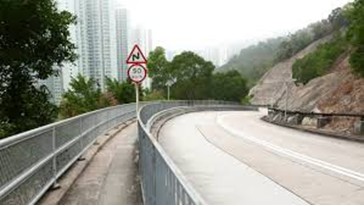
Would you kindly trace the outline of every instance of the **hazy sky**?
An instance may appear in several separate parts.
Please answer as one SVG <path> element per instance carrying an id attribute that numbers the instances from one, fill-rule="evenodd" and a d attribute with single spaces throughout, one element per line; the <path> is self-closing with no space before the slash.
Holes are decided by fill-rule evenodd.
<path id="1" fill-rule="evenodd" d="M 209 46 L 214 46 L 255 39 L 263 39 L 268 37 L 272 37 L 288 33 L 304 27 L 308 24 L 327 17 L 332 9 L 343 5 L 351 0 L 117 0 L 129 9 L 132 19 L 132 24 L 140 24 L 147 28 L 153 29 L 153 43 L 155 46 L 160 45 L 168 49 L 197 49 Z"/>

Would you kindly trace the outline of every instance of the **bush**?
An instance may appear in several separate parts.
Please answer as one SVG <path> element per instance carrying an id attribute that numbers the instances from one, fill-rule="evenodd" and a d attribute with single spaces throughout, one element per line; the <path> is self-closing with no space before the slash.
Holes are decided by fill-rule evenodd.
<path id="1" fill-rule="evenodd" d="M 307 55 L 301 59 L 296 60 L 292 67 L 293 77 L 299 82 L 305 84 L 311 80 L 317 77 L 324 75 L 330 68 L 334 63 L 337 58 L 346 50 L 347 46 L 347 42 L 340 36 L 336 36 L 334 40 L 328 43 L 325 43 L 321 45 L 313 52 Z"/>
<path id="2" fill-rule="evenodd" d="M 143 101 L 148 101 L 161 100 L 165 100 L 165 98 L 162 91 L 158 90 L 154 90 L 150 92 L 146 92 L 146 95 L 143 97 Z"/>

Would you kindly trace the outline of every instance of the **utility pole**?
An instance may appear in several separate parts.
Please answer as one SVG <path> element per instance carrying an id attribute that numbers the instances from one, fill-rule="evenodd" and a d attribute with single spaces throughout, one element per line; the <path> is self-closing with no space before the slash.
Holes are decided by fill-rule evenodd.
<path id="1" fill-rule="evenodd" d="M 167 99 L 169 102 L 170 98 L 170 88 L 176 81 L 176 79 L 169 78 L 169 79 L 166 83 L 165 85 L 167 86 Z"/>
<path id="2" fill-rule="evenodd" d="M 169 102 L 170 98 L 170 85 L 167 85 L 167 99 Z"/>

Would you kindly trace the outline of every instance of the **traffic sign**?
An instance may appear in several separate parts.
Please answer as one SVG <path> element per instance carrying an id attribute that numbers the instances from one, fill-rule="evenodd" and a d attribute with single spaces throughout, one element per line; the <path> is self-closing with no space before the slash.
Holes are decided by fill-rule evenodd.
<path id="1" fill-rule="evenodd" d="M 138 45 L 135 45 L 132 50 L 127 59 L 126 63 L 129 64 L 146 64 L 147 62 L 147 61 L 144 55 Z"/>
<path id="2" fill-rule="evenodd" d="M 140 83 L 141 82 L 145 79 L 147 75 L 147 71 L 145 67 L 144 66 L 140 64 L 141 65 L 137 65 L 134 64 L 128 69 L 127 73 L 130 80 L 136 83 Z"/>

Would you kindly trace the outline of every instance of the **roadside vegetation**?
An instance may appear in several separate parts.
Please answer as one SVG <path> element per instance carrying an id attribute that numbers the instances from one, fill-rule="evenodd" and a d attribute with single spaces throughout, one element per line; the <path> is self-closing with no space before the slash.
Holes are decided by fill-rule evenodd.
<path id="1" fill-rule="evenodd" d="M 225 73 L 215 72 L 215 66 L 209 61 L 207 61 L 195 53 L 188 51 L 182 53 L 174 57 L 172 61 L 167 61 L 165 55 L 165 51 L 162 47 L 158 47 L 149 54 L 148 65 L 150 78 L 153 78 L 151 94 L 155 96 L 163 96 L 166 100 L 167 92 L 167 85 L 170 84 L 170 93 L 171 99 L 186 100 L 193 100 L 208 99 L 232 101 L 240 102 L 248 93 L 248 88 L 246 84 L 246 81 L 239 72 L 232 70 Z"/>
<path id="2" fill-rule="evenodd" d="M 217 69 L 217 71 L 225 72 L 231 70 L 236 70 L 244 77 L 248 80 L 248 86 L 251 87 L 266 73 L 269 68 L 280 62 L 287 60 L 315 41 L 329 35 L 334 35 L 340 31 L 346 29 L 349 25 L 349 30 L 357 31 L 355 36 L 363 36 L 363 34 L 359 34 L 357 30 L 361 30 L 363 26 L 353 26 L 354 24 L 363 25 L 363 22 L 357 19 L 364 19 L 362 16 L 364 12 L 362 9 L 362 4 L 363 0 L 357 0 L 355 3 L 346 5 L 344 8 L 335 8 L 327 18 L 309 25 L 305 28 L 283 37 L 272 38 L 241 50 L 239 54 L 230 59 L 228 63 Z M 321 47 L 320 56 L 324 56 L 324 60 L 318 62 L 310 63 L 319 59 L 312 56 L 308 60 L 304 60 L 295 66 L 301 65 L 314 65 L 316 69 L 309 71 L 303 71 L 308 67 L 295 70 L 301 72 L 294 75 L 298 78 L 301 74 L 305 76 L 301 78 L 304 83 L 313 77 L 323 74 L 327 67 L 327 64 L 335 57 L 337 57 L 336 52 L 342 51 L 341 49 L 344 40 L 339 40 L 335 38 L 336 43 L 331 44 L 331 43 Z M 349 11 L 353 10 L 350 15 L 353 16 L 350 18 L 346 16 Z M 360 58 L 355 58 L 354 62 L 360 63 Z M 357 53 L 363 53 L 359 48 Z M 329 51 L 331 47 L 336 51 Z M 323 64 L 323 68 L 316 68 Z M 355 41 L 359 44 L 361 42 Z"/>
<path id="3" fill-rule="evenodd" d="M 347 42 L 345 38 L 341 36 L 336 36 L 332 41 L 319 45 L 315 51 L 305 56 L 304 58 L 296 60 L 292 67 L 292 74 L 293 78 L 297 80 L 298 83 L 306 84 L 311 80 L 317 77 L 327 74 L 329 70 L 335 62 L 337 58 L 347 50 L 348 46 Z"/>
<path id="4" fill-rule="evenodd" d="M 91 111 L 99 109 L 110 106 L 114 106 L 120 104 L 130 103 L 135 101 L 135 92 L 134 85 L 131 84 L 131 82 L 120 82 L 115 79 L 106 79 L 106 91 L 102 92 L 93 79 L 89 79 L 79 74 L 76 78 L 72 79 L 70 85 L 71 89 L 66 92 L 63 96 L 59 109 L 59 114 L 60 118 L 66 118 L 74 116 Z"/>
<path id="5" fill-rule="evenodd" d="M 44 80 L 53 75 L 57 75 L 57 71 L 54 66 L 61 67 L 64 62 L 72 62 L 76 60 L 75 45 L 70 42 L 69 38 L 70 34 L 68 29 L 69 25 L 74 23 L 76 19 L 71 13 L 65 11 L 59 12 L 53 0 L 34 0 L 30 1 L 12 0 L 10 1 L 0 1 L 0 100 L 0 138 L 41 126 L 53 122 L 57 117 L 57 107 L 49 101 L 50 94 L 47 88 L 43 86 L 37 86 L 38 80 Z"/>
<path id="6" fill-rule="evenodd" d="M 350 4 L 349 4 L 342 9 L 336 9 L 329 18 L 331 23 L 335 28 L 334 37 L 330 42 L 319 45 L 315 51 L 298 60 L 292 66 L 293 78 L 297 79 L 297 82 L 305 84 L 317 77 L 327 74 L 330 69 L 334 64 L 338 57 L 345 52 L 352 50 L 349 61 L 354 74 L 364 77 L 364 51 L 363 47 L 364 43 L 364 0 L 358 0 Z"/>

